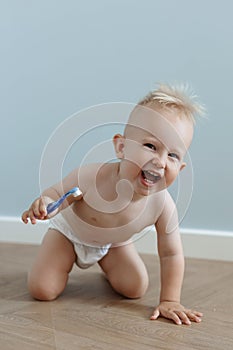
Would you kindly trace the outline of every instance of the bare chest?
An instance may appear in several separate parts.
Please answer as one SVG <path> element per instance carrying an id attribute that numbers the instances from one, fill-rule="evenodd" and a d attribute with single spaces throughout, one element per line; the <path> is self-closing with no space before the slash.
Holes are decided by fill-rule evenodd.
<path id="1" fill-rule="evenodd" d="M 98 228 L 111 229 L 117 229 L 118 232 L 123 231 L 127 231 L 128 233 L 132 233 L 139 232 L 147 226 L 154 224 L 161 212 L 161 200 L 152 200 L 147 197 L 143 200 L 127 203 L 121 207 L 112 205 L 112 203 L 106 204 L 105 208 L 102 207 L 95 203 L 91 205 L 93 203 L 87 203 L 84 196 L 84 199 L 83 199 L 74 203 L 73 208 L 75 215 L 84 222 L 94 227 Z"/>

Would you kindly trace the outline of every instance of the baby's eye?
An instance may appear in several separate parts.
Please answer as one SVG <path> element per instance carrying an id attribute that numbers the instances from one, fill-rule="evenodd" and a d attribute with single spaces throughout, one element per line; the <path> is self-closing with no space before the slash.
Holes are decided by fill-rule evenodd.
<path id="1" fill-rule="evenodd" d="M 178 156 L 176 153 L 169 153 L 169 157 L 173 158 L 177 160 L 180 160 L 179 154 Z"/>
<path id="2" fill-rule="evenodd" d="M 145 143 L 144 146 L 150 149 L 155 150 L 156 150 L 156 146 L 150 143 Z"/>

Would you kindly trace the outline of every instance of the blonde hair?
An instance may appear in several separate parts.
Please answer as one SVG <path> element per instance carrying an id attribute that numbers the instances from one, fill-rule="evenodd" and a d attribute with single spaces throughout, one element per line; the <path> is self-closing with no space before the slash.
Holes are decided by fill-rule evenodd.
<path id="1" fill-rule="evenodd" d="M 190 120 L 194 125 L 195 123 L 197 115 L 201 116 L 205 115 L 205 110 L 204 106 L 197 102 L 197 96 L 192 92 L 187 84 L 176 85 L 172 85 L 161 83 L 163 84 L 159 84 L 158 88 L 148 93 L 142 100 L 137 103 L 143 106 L 152 103 L 157 103 L 158 107 L 162 107 L 175 108 L 181 111 L 186 118 Z"/>

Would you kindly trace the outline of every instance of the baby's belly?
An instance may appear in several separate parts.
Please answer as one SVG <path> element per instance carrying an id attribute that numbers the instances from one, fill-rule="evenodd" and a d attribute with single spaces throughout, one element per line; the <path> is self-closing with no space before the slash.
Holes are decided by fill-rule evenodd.
<path id="1" fill-rule="evenodd" d="M 133 241 L 139 239 L 143 235 L 150 231 L 152 223 L 148 222 L 143 222 L 142 218 L 135 219 L 128 223 L 121 226 L 115 227 L 103 227 L 95 226 L 94 223 L 89 223 L 82 220 L 73 210 L 71 205 L 65 209 L 57 215 L 62 215 L 70 227 L 72 234 L 84 243 L 98 245 L 115 244 L 127 241 L 130 239 Z"/>

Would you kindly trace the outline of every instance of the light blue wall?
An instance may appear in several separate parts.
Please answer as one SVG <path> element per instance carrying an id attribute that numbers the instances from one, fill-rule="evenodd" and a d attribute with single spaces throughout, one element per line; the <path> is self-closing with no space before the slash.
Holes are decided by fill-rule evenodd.
<path id="1" fill-rule="evenodd" d="M 182 225 L 186 227 L 222 230 L 232 230 L 232 207 L 233 151 L 232 132 L 233 124 L 232 97 L 233 75 L 233 26 L 232 21 L 233 5 L 230 0 L 215 1 L 159 0 L 111 0 L 70 0 L 66 1 L 44 0 L 37 1 L 25 0 L 0 1 L 0 95 L 1 139 L 1 192 L 0 215 L 8 215 L 19 216 L 32 200 L 39 192 L 39 170 L 41 154 L 46 143 L 55 128 L 68 117 L 79 110 L 98 104 L 121 101 L 135 103 L 143 96 L 159 81 L 171 82 L 180 81 L 190 82 L 208 109 L 208 120 L 202 120 L 198 123 L 194 141 L 191 150 L 191 155 L 194 168 L 194 190 L 191 204 Z M 80 160 L 78 155 L 71 151 L 67 163 L 67 171 Z M 80 148 L 90 147 L 91 135 Z"/>

